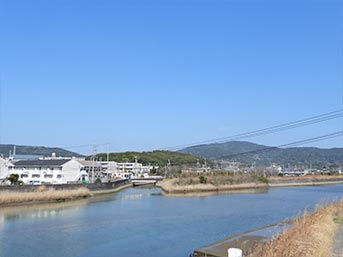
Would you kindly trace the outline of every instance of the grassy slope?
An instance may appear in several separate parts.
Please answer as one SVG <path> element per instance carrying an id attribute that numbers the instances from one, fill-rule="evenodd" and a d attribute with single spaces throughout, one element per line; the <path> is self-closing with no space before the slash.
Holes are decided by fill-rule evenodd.
<path id="1" fill-rule="evenodd" d="M 335 236 L 339 226 L 337 220 L 341 220 L 343 216 L 343 200 L 337 203 L 328 205 L 319 209 L 313 213 L 304 216 L 295 220 L 292 227 L 284 232 L 275 239 L 264 245 L 257 247 L 251 257 L 293 257 L 297 256 L 320 257 L 328 257 L 332 256 L 332 253 Z"/>

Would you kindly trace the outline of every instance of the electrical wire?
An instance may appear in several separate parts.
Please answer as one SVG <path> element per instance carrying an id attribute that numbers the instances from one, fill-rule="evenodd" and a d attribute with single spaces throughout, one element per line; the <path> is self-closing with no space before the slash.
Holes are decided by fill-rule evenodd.
<path id="1" fill-rule="evenodd" d="M 248 132 L 238 134 L 231 136 L 219 138 L 187 144 L 179 145 L 171 147 L 163 148 L 161 149 L 168 150 L 178 150 L 183 148 L 190 147 L 196 145 L 225 142 L 230 141 L 244 139 L 269 134 L 275 133 L 292 129 L 310 125 L 319 123 L 334 119 L 343 117 L 343 109 L 335 111 L 299 120 L 278 125 Z"/>

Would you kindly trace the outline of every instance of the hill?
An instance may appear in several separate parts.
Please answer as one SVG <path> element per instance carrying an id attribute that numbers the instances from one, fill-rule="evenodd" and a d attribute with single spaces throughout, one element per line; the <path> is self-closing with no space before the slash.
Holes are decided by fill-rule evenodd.
<path id="1" fill-rule="evenodd" d="M 163 167 L 167 165 L 169 159 L 171 164 L 172 165 L 183 165 L 188 164 L 190 165 L 195 164 L 198 162 L 203 163 L 204 159 L 192 155 L 178 152 L 166 151 L 154 151 L 150 152 L 133 152 L 111 153 L 109 155 L 109 160 L 119 162 L 133 162 L 137 159 L 138 163 L 142 163 L 145 165 L 151 164 L 152 165 L 158 164 L 158 166 Z M 102 153 L 96 155 L 97 159 L 106 160 L 108 154 Z"/>
<path id="2" fill-rule="evenodd" d="M 343 163 L 343 148 L 324 149 L 312 147 L 275 148 L 277 147 L 270 148 L 264 145 L 260 145 L 248 142 L 236 141 L 229 141 L 231 142 L 192 146 L 179 151 L 181 152 L 215 160 L 222 160 L 235 161 L 247 164 L 255 163 L 262 165 L 270 165 L 271 163 L 282 164 L 288 164 L 295 165 L 299 164 L 312 165 L 323 165 Z"/>
<path id="3" fill-rule="evenodd" d="M 16 145 L 16 154 L 19 155 L 34 155 L 51 156 L 53 152 L 54 153 L 58 156 L 69 157 L 80 157 L 83 155 L 60 148 L 53 147 L 33 146 Z M 0 155 L 7 157 L 9 156 L 9 152 L 11 151 L 13 152 L 14 145 L 12 144 L 0 144 Z"/>

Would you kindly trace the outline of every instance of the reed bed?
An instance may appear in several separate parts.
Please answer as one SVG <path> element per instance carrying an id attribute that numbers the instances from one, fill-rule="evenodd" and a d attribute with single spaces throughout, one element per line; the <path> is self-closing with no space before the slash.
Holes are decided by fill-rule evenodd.
<path id="1" fill-rule="evenodd" d="M 306 214 L 302 217 L 296 219 L 291 228 L 285 231 L 276 238 L 265 244 L 257 246 L 257 247 L 249 257 L 297 257 L 295 256 L 304 257 L 331 257 L 336 233 L 338 229 L 339 225 L 336 221 L 338 217 L 343 217 L 343 201 L 340 202 L 322 207 L 318 209 L 312 214 Z"/>
<path id="2" fill-rule="evenodd" d="M 245 189 L 249 189 L 264 188 L 268 186 L 265 184 L 253 183 L 231 184 L 216 185 L 210 184 L 203 184 L 179 185 L 175 184 L 171 181 L 166 180 L 166 181 L 159 182 L 158 185 L 159 186 L 166 192 L 173 193 L 178 193 L 199 192 L 224 191 L 236 190 Z"/>
<path id="3" fill-rule="evenodd" d="M 171 193 L 208 192 L 213 191 L 227 191 L 241 189 L 251 189 L 282 186 L 303 186 L 316 184 L 339 183 L 343 183 L 343 175 L 337 176 L 311 175 L 302 177 L 259 177 L 253 174 L 249 174 L 228 172 L 211 172 L 213 173 L 199 174 L 195 173 L 183 174 L 176 176 L 173 178 L 165 179 L 157 184 L 166 192 Z"/>
<path id="4" fill-rule="evenodd" d="M 38 188 L 38 190 L 34 192 L 28 192 L 8 191 L 4 191 L 0 192 L 0 205 L 25 203 L 32 202 L 58 201 L 62 201 L 88 197 L 91 195 L 90 191 L 86 188 L 81 188 L 73 190 L 56 190 L 52 189 L 46 190 L 44 186 Z"/>

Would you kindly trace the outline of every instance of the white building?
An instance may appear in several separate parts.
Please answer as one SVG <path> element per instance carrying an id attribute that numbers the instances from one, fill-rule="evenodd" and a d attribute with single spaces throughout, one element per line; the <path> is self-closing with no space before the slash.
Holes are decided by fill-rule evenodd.
<path id="1" fill-rule="evenodd" d="M 9 168 L 15 166 L 12 163 L 7 160 L 4 159 L 0 157 L 0 181 L 5 180 L 9 175 Z"/>
<path id="2" fill-rule="evenodd" d="M 19 180 L 23 181 L 26 184 L 40 184 L 44 183 L 59 184 L 64 184 L 64 183 L 88 181 L 88 173 L 83 169 L 83 165 L 78 161 L 74 158 L 70 159 L 54 159 L 32 160 L 23 160 L 15 162 L 14 165 L 9 167 L 9 174 L 19 174 Z"/>
<path id="3" fill-rule="evenodd" d="M 144 167 L 142 163 L 134 162 L 127 162 L 123 163 L 117 163 L 113 164 L 112 169 L 115 170 L 114 175 L 117 177 L 129 179 L 131 178 L 138 177 L 147 176 L 153 168 L 154 169 L 158 169 L 158 167 L 156 166 L 150 166 L 152 165 L 145 166 Z"/>

